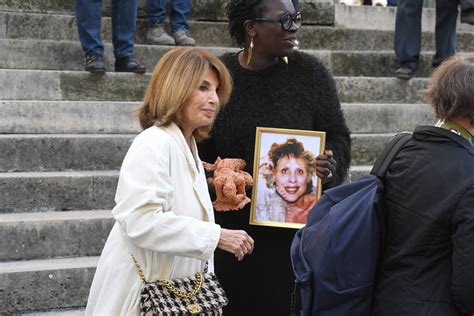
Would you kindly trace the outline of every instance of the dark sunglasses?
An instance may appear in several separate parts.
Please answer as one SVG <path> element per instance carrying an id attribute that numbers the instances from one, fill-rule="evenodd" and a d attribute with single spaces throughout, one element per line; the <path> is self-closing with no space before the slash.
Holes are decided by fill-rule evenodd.
<path id="1" fill-rule="evenodd" d="M 294 23 L 297 30 L 301 27 L 303 19 L 302 16 L 301 12 L 296 12 L 298 13 L 292 14 L 288 13 L 283 15 L 277 20 L 276 19 L 258 18 L 253 19 L 254 21 L 261 22 L 265 22 L 280 23 L 282 28 L 286 31 L 289 31 Z"/>

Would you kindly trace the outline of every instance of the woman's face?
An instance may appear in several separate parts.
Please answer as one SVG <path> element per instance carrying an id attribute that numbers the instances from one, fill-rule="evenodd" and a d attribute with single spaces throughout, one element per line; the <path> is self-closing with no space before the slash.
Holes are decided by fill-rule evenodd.
<path id="1" fill-rule="evenodd" d="M 292 156 L 283 156 L 278 161 L 277 165 L 274 170 L 274 176 L 277 192 L 285 201 L 292 203 L 297 201 L 306 192 L 308 175 L 306 164 L 303 158 L 296 158 Z"/>
<path id="2" fill-rule="evenodd" d="M 216 74 L 213 70 L 209 69 L 205 71 L 200 80 L 200 84 L 194 90 L 183 106 L 182 111 L 182 117 L 181 128 L 186 131 L 193 131 L 197 128 L 210 125 L 213 121 L 216 115 L 216 112 L 219 105 L 219 99 L 217 92 L 219 82 Z"/>
<path id="3" fill-rule="evenodd" d="M 288 32 L 284 30 L 280 22 L 267 22 L 261 21 L 256 23 L 256 35 L 254 38 L 254 50 L 271 57 L 283 57 L 291 54 L 296 46 L 296 34 L 297 30 L 294 23 Z M 267 0 L 261 16 L 262 19 L 279 20 L 284 14 L 290 14 L 294 16 L 295 10 L 290 0 Z"/>

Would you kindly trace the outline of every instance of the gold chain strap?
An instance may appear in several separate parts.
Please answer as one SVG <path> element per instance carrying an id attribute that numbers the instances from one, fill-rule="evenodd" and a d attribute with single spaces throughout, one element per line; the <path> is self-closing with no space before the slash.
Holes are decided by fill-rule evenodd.
<path id="1" fill-rule="evenodd" d="M 202 273 L 198 272 L 195 275 L 195 286 L 193 290 L 189 292 L 183 291 L 180 290 L 175 287 L 168 281 L 163 279 L 158 281 L 160 282 L 159 283 L 165 286 L 171 292 L 177 296 L 182 298 L 186 298 L 189 299 L 195 296 L 200 289 L 202 285 L 203 279 Z M 132 254 L 130 254 L 132 258 L 134 265 L 135 268 L 138 273 L 141 280 L 145 283 L 146 283 L 145 277 L 144 273 L 136 259 Z"/>
<path id="2" fill-rule="evenodd" d="M 200 289 L 202 285 L 202 274 L 198 271 L 195 275 L 195 286 L 193 290 L 189 292 L 182 291 L 173 286 L 169 281 L 165 280 L 159 280 L 160 284 L 165 285 L 168 290 L 177 296 L 182 298 L 186 298 L 189 299 L 195 296 L 196 294 Z"/>
<path id="3" fill-rule="evenodd" d="M 134 265 L 135 268 L 138 273 L 141 280 L 145 283 L 147 283 L 146 282 L 145 278 L 144 273 L 141 268 L 135 257 L 134 258 L 133 254 L 130 254 L 132 258 Z"/>

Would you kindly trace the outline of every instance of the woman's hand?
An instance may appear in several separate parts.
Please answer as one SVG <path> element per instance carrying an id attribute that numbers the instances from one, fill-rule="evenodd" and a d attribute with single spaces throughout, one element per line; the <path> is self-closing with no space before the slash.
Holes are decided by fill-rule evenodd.
<path id="1" fill-rule="evenodd" d="M 232 253 L 240 262 L 246 254 L 252 254 L 254 246 L 254 241 L 245 231 L 241 230 L 232 230 L 221 228 L 221 233 L 219 241 L 217 247 L 223 250 Z"/>
<path id="2" fill-rule="evenodd" d="M 333 176 L 336 173 L 337 163 L 331 150 L 325 150 L 323 154 L 316 157 L 316 174 L 321 180 L 323 184 L 329 183 L 333 180 Z"/>

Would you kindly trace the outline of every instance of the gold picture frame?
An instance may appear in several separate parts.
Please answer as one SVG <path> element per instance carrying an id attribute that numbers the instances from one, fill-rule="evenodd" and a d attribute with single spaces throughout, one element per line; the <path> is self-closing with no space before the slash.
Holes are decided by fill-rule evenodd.
<path id="1" fill-rule="evenodd" d="M 257 127 L 256 134 L 253 175 L 254 180 L 250 216 L 250 225 L 257 225 L 298 229 L 304 226 L 310 209 L 321 196 L 321 180 L 316 176 L 315 167 L 315 158 L 324 152 L 326 136 L 326 132 L 304 130 Z"/>

